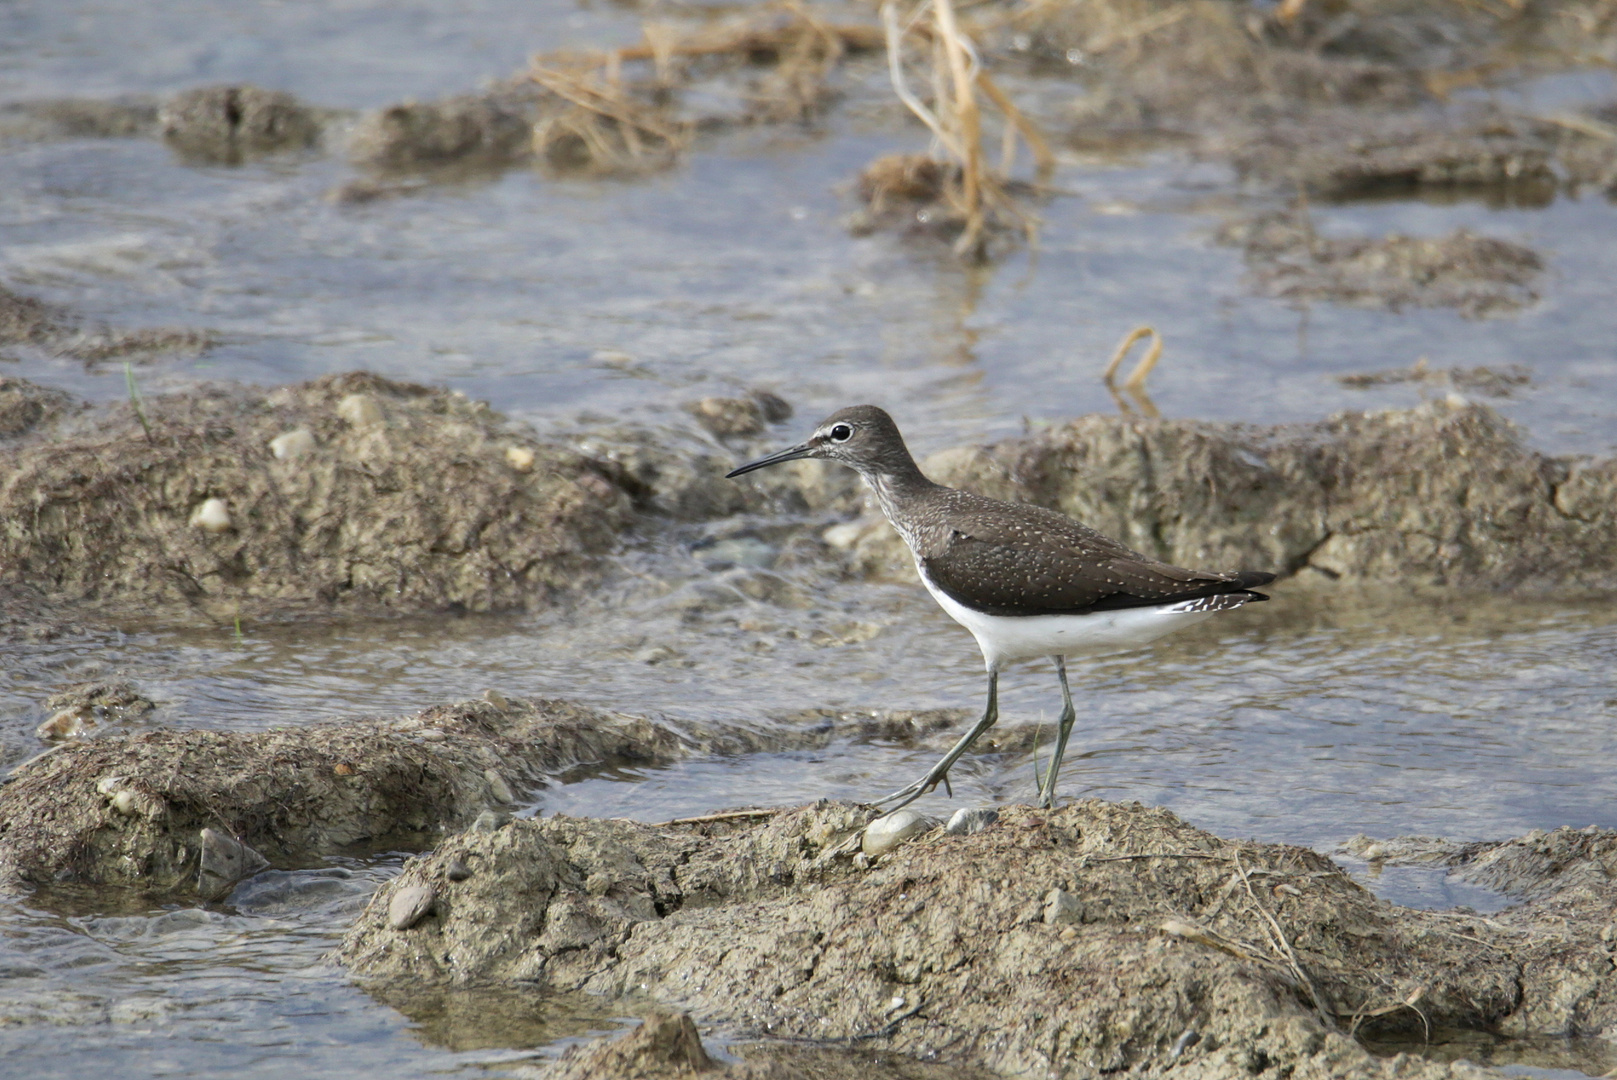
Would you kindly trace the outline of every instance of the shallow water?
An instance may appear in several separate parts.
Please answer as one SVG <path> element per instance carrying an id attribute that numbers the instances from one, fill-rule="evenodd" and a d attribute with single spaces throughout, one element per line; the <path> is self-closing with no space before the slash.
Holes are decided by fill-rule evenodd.
<path id="1" fill-rule="evenodd" d="M 887 237 L 850 238 L 843 185 L 875 154 L 920 145 L 914 130 L 872 118 L 835 118 L 824 132 L 758 131 L 707 142 L 677 171 L 635 182 L 555 181 L 523 168 L 355 208 L 324 198 L 354 174 L 338 157 L 313 154 L 234 168 L 188 168 L 153 140 L 84 140 L 0 146 L 0 282 L 118 326 L 201 325 L 224 341 L 201 358 L 138 367 L 146 395 L 214 379 L 274 384 L 355 368 L 452 386 L 540 424 L 588 425 L 593 414 L 685 425 L 678 401 L 765 385 L 799 406 L 791 431 L 854 399 L 889 404 L 920 453 L 1114 405 L 1095 377 L 1118 337 L 1143 321 L 1163 331 L 1169 349 L 1150 386 L 1165 415 L 1261 422 L 1312 420 L 1336 409 L 1409 405 L 1430 389 L 1346 389 L 1334 375 L 1410 365 L 1527 365 L 1533 385 L 1496 404 L 1546 449 L 1599 454 L 1617 446 L 1616 210 L 1593 196 L 1529 210 L 1464 201 L 1360 203 L 1312 209 L 1322 232 L 1436 234 L 1461 226 L 1535 245 L 1550 261 L 1539 305 L 1513 317 L 1472 322 L 1446 311 L 1295 308 L 1248 295 L 1239 251 L 1211 241 L 1224 218 L 1255 204 L 1218 168 L 1165 155 L 1068 157 L 1056 181 L 1074 194 L 1045 204 L 1040 247 L 980 270 Z M 1612 605 L 1300 595 L 1281 586 L 1273 603 L 1185 632 L 1145 654 L 1075 666 L 1081 719 L 1063 776 L 1064 793 L 1161 803 L 1214 832 L 1333 848 L 1356 832 L 1493 839 L 1561 824 L 1617 826 L 1617 783 L 1608 770 L 1617 718 L 1617 611 Z M 718 571 L 702 564 L 700 530 L 643 542 L 627 574 L 564 613 L 336 626 L 185 629 L 134 625 L 6 646 L 0 673 L 0 764 L 34 754 L 43 698 L 60 684 L 116 674 L 134 679 L 161 707 L 148 723 L 247 728 L 417 709 L 494 688 L 687 719 L 781 717 L 805 708 L 978 707 L 983 679 L 974 646 L 915 586 L 837 582 L 824 565 Z M 382 1005 L 320 962 L 357 903 L 399 863 L 387 855 L 257 878 L 217 909 L 122 910 L 117 897 L 42 897 L 0 909 L 0 1075 L 75 1076 L 108 1066 L 169 1075 L 497 1074 L 611 1021 L 582 1007 L 446 1002 Z M 70 0 L 0 7 L 0 101 L 164 93 L 205 82 L 240 79 L 291 90 L 314 104 L 360 108 L 459 91 L 518 68 L 531 50 L 636 37 L 631 9 L 565 3 L 256 5 L 250 17 L 204 0 L 155 8 Z M 589 774 L 534 794 L 533 811 L 662 819 L 728 806 L 880 794 L 929 766 L 933 748 L 838 744 L 824 750 Z M 1034 788 L 1028 755 L 976 755 L 955 771 L 956 800 L 930 796 L 923 808 L 1028 798 Z M 21 352 L 0 367 L 102 401 L 125 395 L 123 369 Z M 1003 724 L 1050 723 L 1059 701 L 1051 671 L 1032 664 L 1003 680 Z M 1487 907 L 1499 901 L 1430 876 L 1390 870 L 1366 882 L 1403 903 Z M 1609 78 L 1548 80 L 1522 107 L 1559 108 L 1611 92 Z M 750 598 L 737 577 L 770 574 L 767 603 Z"/>

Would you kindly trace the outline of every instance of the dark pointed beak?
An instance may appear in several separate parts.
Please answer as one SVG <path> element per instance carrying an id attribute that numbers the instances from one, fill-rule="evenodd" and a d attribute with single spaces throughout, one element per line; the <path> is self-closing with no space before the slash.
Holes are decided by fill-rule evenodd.
<path id="1" fill-rule="evenodd" d="M 789 461 L 807 458 L 815 456 L 815 449 L 809 443 L 803 443 L 740 466 L 727 474 L 725 478 L 733 478 L 762 468 Z"/>

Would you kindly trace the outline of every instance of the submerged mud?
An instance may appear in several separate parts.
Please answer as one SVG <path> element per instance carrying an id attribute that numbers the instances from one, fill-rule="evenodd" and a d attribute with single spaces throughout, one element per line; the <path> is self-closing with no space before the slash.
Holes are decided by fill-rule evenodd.
<path id="1" fill-rule="evenodd" d="M 857 839 L 874 810 L 825 801 L 750 825 L 727 821 L 657 827 L 621 821 L 545 818 L 450 838 L 383 888 L 346 938 L 339 956 L 360 978 L 468 985 L 509 980 L 617 997 L 643 995 L 708 1020 L 779 1038 L 837 1041 L 1014 1075 L 1158 1075 L 1193 1066 L 1199 1075 L 1241 1076 L 1279 1065 L 1300 1076 L 1451 1075 L 1447 1066 L 1372 1058 L 1352 1037 L 1449 1027 L 1527 1035 L 1599 1035 L 1617 1025 L 1617 972 L 1601 935 L 1613 897 L 1609 880 L 1551 874 L 1534 900 L 1497 917 L 1404 909 L 1373 897 L 1325 857 L 1299 847 L 1225 841 L 1158 809 L 1088 800 L 1051 812 L 1003 806 L 997 824 L 969 836 L 934 832 L 874 861 L 857 854 Z M 1591 842 L 1603 853 L 1617 838 L 1599 832 Z M 413 901 L 412 919 L 400 919 L 401 896 Z"/>
<path id="2" fill-rule="evenodd" d="M 1379 580 L 1407 587 L 1434 586 L 1530 592 L 1617 587 L 1617 460 L 1550 457 L 1529 448 L 1513 425 L 1485 406 L 1443 399 L 1406 411 L 1340 414 L 1320 423 L 1269 427 L 1092 415 L 994 446 L 943 451 L 922 466 L 938 482 L 1057 509 L 1150 555 L 1184 566 L 1249 567 L 1327 579 Z M 878 520 L 868 518 L 859 526 L 831 536 L 865 572 L 905 575 L 909 560 L 900 540 Z"/>

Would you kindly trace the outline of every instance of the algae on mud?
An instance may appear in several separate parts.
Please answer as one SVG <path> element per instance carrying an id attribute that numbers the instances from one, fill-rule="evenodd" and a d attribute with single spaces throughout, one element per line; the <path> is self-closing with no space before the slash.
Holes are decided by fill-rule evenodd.
<path id="1" fill-rule="evenodd" d="M 564 818 L 518 820 L 496 831 L 463 833 L 413 861 L 375 897 L 337 954 L 359 978 L 450 985 L 520 982 L 614 996 L 647 996 L 710 1020 L 779 1038 L 839 1041 L 1014 1075 L 1160 1075 L 1190 1066 L 1206 1076 L 1243 1076 L 1281 1062 L 1294 1076 L 1450 1076 L 1448 1065 L 1372 1058 L 1351 1035 L 1419 1032 L 1429 1025 L 1536 1035 L 1597 1035 L 1617 1027 L 1617 972 L 1601 932 L 1608 922 L 1617 834 L 1591 830 L 1573 863 L 1541 866 L 1533 899 L 1500 915 L 1415 911 L 1377 900 L 1321 854 L 1291 846 L 1222 840 L 1159 809 L 1086 800 L 1050 813 L 1008 806 L 991 829 L 959 838 L 937 831 L 863 867 L 851 843 L 876 812 L 853 804 L 820 802 L 752 825 L 726 820 L 679 827 Z M 430 889 L 436 902 L 425 920 L 402 930 L 388 924 L 390 898 L 412 887 Z M 1050 917 L 1051 890 L 1074 897 L 1073 911 Z M 455 862 L 471 869 L 458 880 L 447 871 Z"/>

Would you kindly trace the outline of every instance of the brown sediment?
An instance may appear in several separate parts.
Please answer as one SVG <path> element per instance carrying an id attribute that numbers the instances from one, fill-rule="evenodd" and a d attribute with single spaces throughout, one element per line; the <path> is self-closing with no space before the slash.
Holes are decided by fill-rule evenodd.
<path id="1" fill-rule="evenodd" d="M 1617 588 L 1617 460 L 1547 456 L 1527 446 L 1516 428 L 1486 406 L 1442 399 L 1407 411 L 1347 412 L 1317 423 L 1273 427 L 1092 415 L 986 448 L 961 447 L 936 454 L 922 465 L 933 479 L 995 497 L 1044 505 L 1077 518 L 1137 549 L 1181 566 L 1264 568 L 1314 579 L 1382 581 L 1404 588 L 1435 586 L 1530 593 Z M 867 573 L 907 577 L 914 572 L 900 540 L 880 521 L 869 517 L 856 534 L 839 537 L 854 565 Z"/>
<path id="2" fill-rule="evenodd" d="M 993 828 L 961 838 L 935 831 L 873 861 L 854 854 L 871 809 L 825 801 L 764 820 L 667 827 L 567 818 L 517 821 L 495 831 L 459 834 L 410 864 L 372 900 L 337 954 L 362 979 L 450 986 L 508 982 L 657 1001 L 701 1019 L 777 1038 L 847 1044 L 1010 1075 L 1243 1076 L 1259 1063 L 1314 1077 L 1473 1075 L 1434 1063 L 1375 1059 L 1355 1040 L 1450 1028 L 1525 1036 L 1595 1036 L 1617 1024 L 1617 975 L 1601 931 L 1608 924 L 1617 833 L 1585 830 L 1567 862 L 1542 861 L 1528 902 L 1496 916 L 1409 910 L 1374 898 L 1327 858 L 1302 848 L 1219 839 L 1159 809 L 1086 800 L 1051 812 L 1004 806 Z M 403 930 L 387 923 L 392 898 L 407 889 L 431 890 L 432 913 Z M 446 874 L 452 862 L 471 869 L 456 881 Z"/>

